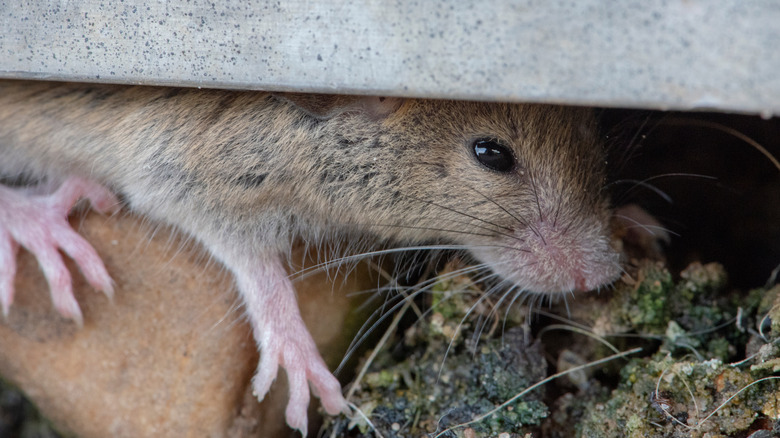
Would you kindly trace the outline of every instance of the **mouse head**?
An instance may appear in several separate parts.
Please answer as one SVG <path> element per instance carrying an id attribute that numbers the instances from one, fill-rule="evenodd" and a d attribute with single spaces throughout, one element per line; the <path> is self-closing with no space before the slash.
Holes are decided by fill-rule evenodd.
<path id="1" fill-rule="evenodd" d="M 504 279 L 529 292 L 555 293 L 594 289 L 613 281 L 620 272 L 619 256 L 611 244 L 609 224 L 611 215 L 604 191 L 605 157 L 598 140 L 595 119 L 589 110 L 559 106 L 400 99 L 392 98 L 301 95 L 288 98 L 311 116 L 325 122 L 320 128 L 324 138 L 333 143 L 317 172 L 322 172 L 329 205 L 334 206 L 341 220 L 358 224 L 383 237 L 411 241 L 444 240 L 461 244 Z"/>

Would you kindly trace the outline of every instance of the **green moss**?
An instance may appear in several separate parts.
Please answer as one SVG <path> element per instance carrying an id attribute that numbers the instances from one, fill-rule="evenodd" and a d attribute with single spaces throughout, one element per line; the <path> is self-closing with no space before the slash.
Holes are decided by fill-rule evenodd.
<path id="1" fill-rule="evenodd" d="M 780 336 L 780 285 L 778 285 L 767 291 L 757 290 L 756 293 L 762 297 L 759 306 L 759 314 L 761 317 L 762 327 L 767 322 L 769 322 L 769 327 L 774 335 L 776 337 Z"/>
<path id="2" fill-rule="evenodd" d="M 654 264 L 649 264 L 641 271 L 644 276 L 636 289 L 625 289 L 625 299 L 630 305 L 621 307 L 624 317 L 631 326 L 650 332 L 658 332 L 664 328 L 669 318 L 671 300 L 667 300 L 673 285 L 671 275 L 664 267 Z"/>
<path id="3" fill-rule="evenodd" d="M 458 277 L 435 285 L 428 316 L 398 334 L 394 345 L 379 353 L 354 400 L 384 437 L 421 436 L 469 421 L 495 409 L 494 413 L 468 427 L 479 436 L 495 436 L 502 432 L 554 437 L 627 437 L 745 436 L 760 429 L 770 431 L 780 422 L 780 385 L 775 378 L 750 384 L 780 372 L 780 307 L 780 287 L 753 290 L 748 293 L 727 289 L 727 274 L 719 264 L 692 264 L 676 277 L 662 263 L 644 262 L 628 273 L 631 279 L 618 283 L 611 294 L 577 301 L 570 318 L 624 350 L 637 345 L 644 347 L 643 355 L 578 373 L 576 379 L 562 378 L 527 393 L 500 409 L 495 408 L 551 374 L 547 367 L 557 372 L 613 353 L 602 343 L 574 331 L 548 330 L 540 341 L 534 340 L 521 315 L 529 315 L 528 309 L 494 308 L 498 300 L 483 299 L 483 292 L 468 279 Z M 359 436 L 372 433 L 365 423 L 334 420 L 328 426 L 339 436 Z M 463 437 L 465 428 L 455 428 L 442 436 Z M 561 322 L 534 319 L 535 330 L 542 330 L 545 324 Z M 753 328 L 761 326 L 763 337 Z"/>
<path id="4" fill-rule="evenodd" d="M 504 332 L 496 331 L 495 316 L 505 314 L 491 312 L 491 307 L 477 302 L 482 293 L 469 281 L 455 279 L 440 283 L 433 288 L 431 312 L 426 319 L 418 322 L 396 338 L 396 349 L 384 349 L 377 356 L 362 382 L 355 400 L 379 432 L 386 437 L 418 436 L 467 422 L 490 411 L 546 376 L 547 366 L 539 343 L 532 342 L 528 332 L 521 327 L 513 327 Z M 513 402 L 477 423 L 468 426 L 483 436 L 494 436 L 503 432 L 522 433 L 527 426 L 538 425 L 550 412 L 543 400 L 544 389 L 540 388 Z M 356 422 L 350 423 L 338 419 L 329 425 L 339 437 L 367 433 L 367 423 Z M 457 428 L 445 436 L 460 436 L 465 428 Z"/>
<path id="5" fill-rule="evenodd" d="M 729 357 L 733 356 L 735 352 L 733 346 L 729 343 L 727 339 L 723 337 L 717 337 L 719 338 L 714 338 L 709 341 L 706 346 L 708 355 L 709 357 L 716 358 L 722 361 L 726 361 Z"/>
<path id="6" fill-rule="evenodd" d="M 358 397 L 359 402 L 370 407 L 371 421 L 385 436 L 418 436 L 426 432 L 469 421 L 480 414 L 490 411 L 534 382 L 543 378 L 546 366 L 538 345 L 522 345 L 523 333 L 507 332 L 503 340 L 493 339 L 480 344 L 479 351 L 475 353 L 466 349 L 464 340 L 450 346 L 450 352 L 445 359 L 448 343 L 436 341 L 423 345 L 419 341 L 414 344 L 423 348 L 411 352 L 406 359 L 367 374 Z M 540 401 L 543 391 L 536 391 L 477 424 L 470 426 L 481 433 L 520 432 L 525 425 L 539 424 L 548 413 L 548 407 Z M 390 353 L 381 353 L 376 366 L 385 367 L 391 360 Z M 349 425 L 336 425 L 345 433 Z M 420 328 L 420 334 L 428 332 L 425 328 Z"/>
<path id="7" fill-rule="evenodd" d="M 619 386 L 601 408 L 589 409 L 583 420 L 579 436 L 622 437 L 625 430 L 646 437 L 687 436 L 694 431 L 715 433 L 729 436 L 748 429 L 760 417 L 777 421 L 778 380 L 763 381 L 739 394 L 736 398 L 721 407 L 726 400 L 761 377 L 758 373 L 748 372 L 715 359 L 706 361 L 684 361 L 665 356 L 657 355 L 651 358 L 634 359 L 623 369 Z M 717 415 L 709 415 L 717 409 Z"/>
<path id="8" fill-rule="evenodd" d="M 775 329 L 773 315 L 779 316 L 775 290 L 753 290 L 748 295 L 725 290 L 726 276 L 721 266 L 694 264 L 681 273 L 678 284 L 670 285 L 656 265 L 644 265 L 636 275 L 643 280 L 628 292 L 619 290 L 610 317 L 620 322 L 643 306 L 656 306 L 651 318 L 633 319 L 638 325 L 626 329 L 645 330 L 644 334 L 663 341 L 652 356 L 630 360 L 620 371 L 619 384 L 606 401 L 590 405 L 582 416 L 581 426 L 576 431 L 580 437 L 611 437 L 634 436 L 650 437 L 689 436 L 708 433 L 712 436 L 733 436 L 751 430 L 772 430 L 780 421 L 778 379 L 759 380 L 780 371 L 779 350 L 773 342 L 780 331 Z M 770 314 L 771 327 L 763 340 L 747 330 L 764 316 Z M 756 345 L 758 349 L 752 359 L 732 364 L 727 362 L 740 356 L 751 345 Z M 666 292 L 671 298 L 664 304 L 658 305 L 659 297 Z M 658 337 L 662 323 L 666 325 L 662 336 Z"/>

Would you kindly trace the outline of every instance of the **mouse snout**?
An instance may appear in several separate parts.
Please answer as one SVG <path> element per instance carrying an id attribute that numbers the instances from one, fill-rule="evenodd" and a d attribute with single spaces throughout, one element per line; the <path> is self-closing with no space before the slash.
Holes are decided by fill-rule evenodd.
<path id="1" fill-rule="evenodd" d="M 472 251 L 478 258 L 492 266 L 495 272 L 524 290 L 539 293 L 555 293 L 593 290 L 609 284 L 617 278 L 620 272 L 619 255 L 610 244 L 608 229 L 595 220 L 589 224 L 584 222 L 566 225 L 545 221 L 529 224 L 514 231 L 513 236 L 504 236 L 495 246 L 489 245 Z"/>
<path id="2" fill-rule="evenodd" d="M 540 280 L 538 287 L 541 292 L 586 291 L 598 288 L 613 281 L 619 272 L 618 255 L 610 246 L 606 231 L 599 226 L 583 227 L 562 227 L 552 223 L 542 221 L 536 224 L 525 237 L 527 243 L 526 247 L 529 251 L 526 256 L 521 257 L 531 271 L 534 271 Z"/>

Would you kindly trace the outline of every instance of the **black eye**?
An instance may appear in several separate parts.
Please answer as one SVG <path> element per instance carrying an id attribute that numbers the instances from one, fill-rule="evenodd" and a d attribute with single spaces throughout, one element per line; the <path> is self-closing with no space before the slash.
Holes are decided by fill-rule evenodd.
<path id="1" fill-rule="evenodd" d="M 489 169 L 501 172 L 507 172 L 513 169 L 515 165 L 515 159 L 510 149 L 495 140 L 483 139 L 474 141 L 473 146 L 474 153 L 478 161 Z"/>

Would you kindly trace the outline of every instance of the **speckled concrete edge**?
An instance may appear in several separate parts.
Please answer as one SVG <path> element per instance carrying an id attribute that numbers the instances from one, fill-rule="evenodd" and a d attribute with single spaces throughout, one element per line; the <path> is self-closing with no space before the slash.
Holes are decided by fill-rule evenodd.
<path id="1" fill-rule="evenodd" d="M 435 2 L 401 1 L 344 2 L 247 0 L 242 2 L 105 0 L 14 0 L 0 2 L 0 77 L 366 94 L 509 101 L 527 101 L 667 109 L 713 109 L 769 115 L 780 112 L 780 53 L 774 47 L 780 39 L 780 5 L 770 0 L 672 0 L 663 2 L 625 1 L 444 0 Z"/>

